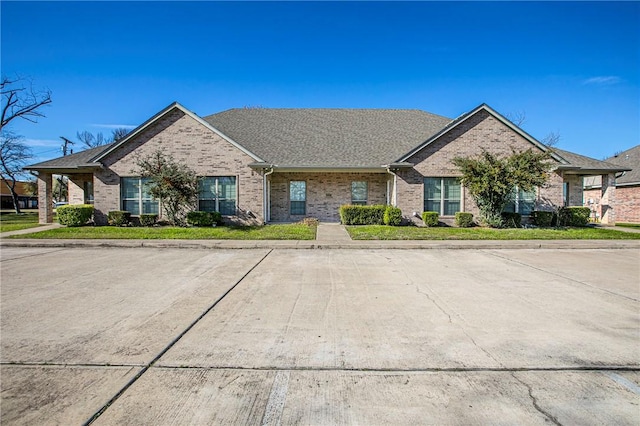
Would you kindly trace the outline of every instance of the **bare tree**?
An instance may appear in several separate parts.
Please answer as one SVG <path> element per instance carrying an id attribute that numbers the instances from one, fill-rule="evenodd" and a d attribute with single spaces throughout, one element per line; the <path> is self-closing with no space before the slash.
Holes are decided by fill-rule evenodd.
<path id="1" fill-rule="evenodd" d="M 49 89 L 40 90 L 34 89 L 32 81 L 27 78 L 18 76 L 12 77 L 2 76 L 2 80 L 0 84 L 0 90 L 2 98 L 0 121 L 0 131 L 12 121 L 17 118 L 21 118 L 31 122 L 36 123 L 39 117 L 45 117 L 40 108 L 52 102 L 51 93 Z"/>
<path id="2" fill-rule="evenodd" d="M 129 132 L 129 129 L 125 128 L 117 128 L 112 131 L 112 138 L 111 136 L 112 141 L 116 142 L 126 137 Z"/>
<path id="3" fill-rule="evenodd" d="M 559 133 L 557 132 L 551 132 L 543 138 L 542 138 L 540 142 L 547 146 L 551 148 L 556 147 L 559 142 L 561 138 Z"/>
<path id="4" fill-rule="evenodd" d="M 16 190 L 18 179 L 23 173 L 23 168 L 33 157 L 31 150 L 23 141 L 23 137 L 7 131 L 0 132 L 0 172 L 2 181 L 10 191 L 16 214 L 21 213 Z"/>
<path id="5" fill-rule="evenodd" d="M 129 132 L 129 130 L 125 128 L 117 128 L 112 131 L 112 135 L 108 138 L 101 132 L 94 134 L 88 131 L 77 132 L 77 139 L 88 148 L 92 148 L 104 145 L 110 143 L 118 141 L 125 137 Z"/>
<path id="6" fill-rule="evenodd" d="M 525 111 L 520 110 L 522 111 L 517 111 L 505 114 L 505 117 L 514 124 L 519 127 L 520 127 L 525 123 L 526 119 L 526 115 Z"/>

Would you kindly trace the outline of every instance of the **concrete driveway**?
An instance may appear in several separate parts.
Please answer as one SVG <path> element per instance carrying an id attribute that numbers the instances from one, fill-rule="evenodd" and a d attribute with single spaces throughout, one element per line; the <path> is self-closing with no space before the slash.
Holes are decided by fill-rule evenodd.
<path id="1" fill-rule="evenodd" d="M 4 248 L 0 254 L 1 423 L 6 424 L 379 424 L 639 424 L 640 418 L 640 250 L 249 250 Z"/>

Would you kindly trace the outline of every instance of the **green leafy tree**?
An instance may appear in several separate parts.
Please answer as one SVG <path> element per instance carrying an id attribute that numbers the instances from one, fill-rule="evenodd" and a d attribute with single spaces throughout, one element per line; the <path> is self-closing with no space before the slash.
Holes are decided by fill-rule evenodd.
<path id="1" fill-rule="evenodd" d="M 546 183 L 551 166 L 549 152 L 534 151 L 530 149 L 522 152 L 513 151 L 512 155 L 505 157 L 499 157 L 484 150 L 478 158 L 455 157 L 453 163 L 460 168 L 462 175 L 460 181 L 467 189 L 479 208 L 482 222 L 490 227 L 500 227 L 504 225 L 501 214 L 507 204 L 511 199 L 516 187 L 527 192 Z"/>
<path id="2" fill-rule="evenodd" d="M 140 170 L 141 177 L 149 179 L 149 192 L 155 198 L 161 200 L 169 222 L 177 226 L 186 226 L 186 214 L 193 208 L 198 196 L 197 174 L 187 166 L 174 160 L 172 156 L 166 155 L 161 151 L 156 151 L 147 157 L 141 159 L 136 163 Z"/>

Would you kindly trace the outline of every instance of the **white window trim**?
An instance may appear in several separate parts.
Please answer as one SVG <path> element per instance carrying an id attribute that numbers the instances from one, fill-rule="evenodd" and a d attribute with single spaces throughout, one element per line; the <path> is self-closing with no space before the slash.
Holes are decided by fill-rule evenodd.
<path id="1" fill-rule="evenodd" d="M 220 178 L 235 178 L 235 199 L 234 197 L 235 205 L 235 210 L 233 215 L 224 215 L 227 216 L 232 216 L 237 214 L 239 193 L 238 176 L 232 175 L 214 175 L 216 176 L 209 175 L 206 176 L 200 176 L 199 179 L 204 179 L 206 178 L 215 179 L 215 191 L 216 197 L 212 199 L 208 198 L 204 199 L 200 198 L 200 194 L 198 194 L 198 209 L 200 208 L 199 204 L 201 200 L 215 201 L 215 211 L 220 213 L 220 200 L 224 201 L 229 199 L 225 198 L 220 199 L 217 195 L 220 192 L 218 187 Z"/>
<path id="2" fill-rule="evenodd" d="M 423 209 L 426 200 L 424 195 L 424 181 L 426 178 L 435 179 L 440 179 L 440 211 L 437 213 L 441 216 L 448 217 L 452 217 L 456 215 L 444 215 L 445 193 L 444 179 L 459 179 L 458 177 L 446 176 L 440 176 L 442 177 L 434 176 L 427 176 L 423 178 Z M 460 190 L 460 205 L 459 212 L 464 212 L 464 189 L 463 185 L 459 182 Z"/>

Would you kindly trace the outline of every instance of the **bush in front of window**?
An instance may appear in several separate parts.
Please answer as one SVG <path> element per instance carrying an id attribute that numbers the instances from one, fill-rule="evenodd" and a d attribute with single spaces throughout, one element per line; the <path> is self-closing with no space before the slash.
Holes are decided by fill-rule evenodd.
<path id="1" fill-rule="evenodd" d="M 521 214 L 513 212 L 501 212 L 502 223 L 503 227 L 508 228 L 521 228 L 521 222 L 522 218 Z"/>
<path id="2" fill-rule="evenodd" d="M 186 218 L 187 222 L 190 226 L 203 227 L 212 226 L 215 224 L 217 225 L 222 223 L 222 215 L 218 212 L 196 211 L 192 211 L 188 213 Z"/>
<path id="3" fill-rule="evenodd" d="M 402 223 L 402 212 L 400 208 L 392 206 L 387 206 L 384 213 L 383 220 L 385 225 L 392 226 L 400 226 Z"/>
<path id="4" fill-rule="evenodd" d="M 57 208 L 57 217 L 60 224 L 70 227 L 76 227 L 84 225 L 92 218 L 94 211 L 94 205 L 83 204 L 81 205 L 64 205 Z"/>
<path id="5" fill-rule="evenodd" d="M 589 207 L 563 207 L 558 210 L 558 222 L 559 226 L 567 226 L 582 227 L 586 226 L 589 222 L 591 212 Z"/>
<path id="6" fill-rule="evenodd" d="M 373 205 L 369 206 L 353 205 L 342 205 L 339 211 L 342 224 L 347 225 L 382 225 L 384 222 L 384 216 L 387 205 Z"/>
<path id="7" fill-rule="evenodd" d="M 108 224 L 112 226 L 128 226 L 130 223 L 130 217 L 131 213 L 127 211 L 109 211 L 107 217 Z"/>
<path id="8" fill-rule="evenodd" d="M 141 214 L 139 217 L 141 227 L 142 226 L 143 226 L 147 227 L 155 225 L 157 221 L 158 215 L 156 214 Z"/>
<path id="9" fill-rule="evenodd" d="M 533 224 L 540 227 L 549 227 L 553 225 L 556 221 L 557 217 L 555 213 L 551 211 L 532 211 L 530 216 Z"/>
<path id="10" fill-rule="evenodd" d="M 473 215 L 472 213 L 464 212 L 457 212 L 455 215 L 455 225 L 458 227 L 464 228 L 471 227 L 474 225 L 473 219 Z"/>
<path id="11" fill-rule="evenodd" d="M 433 227 L 438 226 L 439 222 L 439 213 L 434 211 L 425 211 L 422 215 L 422 219 L 426 227 Z"/>

